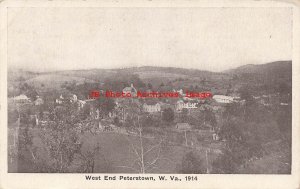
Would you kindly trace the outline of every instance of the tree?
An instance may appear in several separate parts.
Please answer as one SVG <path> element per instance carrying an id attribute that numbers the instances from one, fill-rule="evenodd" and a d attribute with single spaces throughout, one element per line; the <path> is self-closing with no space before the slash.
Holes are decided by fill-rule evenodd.
<path id="1" fill-rule="evenodd" d="M 148 89 L 151 89 L 149 90 L 153 89 L 153 87 L 151 83 L 148 83 L 147 85 Z"/>
<path id="2" fill-rule="evenodd" d="M 39 170 L 43 169 L 47 172 L 59 172 L 59 173 L 72 171 L 70 169 L 75 158 L 75 155 L 80 153 L 82 143 L 79 140 L 78 134 L 74 128 L 75 124 L 79 123 L 80 120 L 74 118 L 78 117 L 77 112 L 77 107 L 70 104 L 65 104 L 64 106 L 60 106 L 56 107 L 53 111 L 53 121 L 46 122 L 45 129 L 41 131 L 40 136 L 43 146 L 44 154 L 48 154 L 48 156 L 39 156 L 40 162 L 41 163 L 37 164 Z"/>
<path id="3" fill-rule="evenodd" d="M 211 109 L 206 108 L 204 111 L 204 124 L 208 124 L 207 123 L 213 127 L 211 128 L 215 128 L 215 127 L 217 123 L 215 115 L 212 111 Z"/>
<path id="4" fill-rule="evenodd" d="M 90 105 L 88 104 L 84 106 L 83 107 L 79 112 L 79 116 L 80 120 L 84 120 L 87 119 L 90 113 Z"/>
<path id="5" fill-rule="evenodd" d="M 18 120 L 19 114 L 17 110 L 16 109 L 12 110 L 7 109 L 9 110 L 7 111 L 9 111 L 7 115 L 8 115 L 8 123 L 14 123 Z"/>
<path id="6" fill-rule="evenodd" d="M 141 123 L 144 127 L 148 127 L 159 126 L 159 121 L 155 119 L 156 118 L 152 115 L 151 114 L 141 117 L 141 120 L 140 118 Z"/>
<path id="7" fill-rule="evenodd" d="M 95 159 L 97 155 L 98 155 L 100 151 L 100 146 L 98 142 L 97 144 L 93 150 L 89 150 L 85 153 L 79 153 L 80 156 L 79 157 L 81 161 L 81 163 L 79 167 L 79 172 L 86 173 L 94 173 L 95 165 Z"/>
<path id="8" fill-rule="evenodd" d="M 242 121 L 242 120 L 232 119 L 227 120 L 221 128 L 219 134 L 220 138 L 225 141 L 225 148 L 222 155 L 215 160 L 213 164 L 213 173 L 237 173 L 240 167 L 245 165 L 246 162 L 253 157 L 262 157 L 263 153 L 262 142 L 256 132 L 257 128 L 252 128 L 258 124 L 250 124 Z"/>
<path id="9" fill-rule="evenodd" d="M 189 86 L 189 91 L 194 91 L 194 86 L 192 85 Z"/>
<path id="10" fill-rule="evenodd" d="M 30 154 L 32 158 L 32 161 L 35 161 L 36 159 L 36 154 L 37 146 L 36 148 L 33 144 L 33 135 L 30 133 L 29 128 L 29 127 L 25 127 L 25 128 L 22 132 L 22 129 L 19 138 L 19 151 L 28 151 Z M 21 153 L 20 154 L 22 157 Z"/>
<path id="11" fill-rule="evenodd" d="M 244 152 L 246 149 L 243 144 L 243 136 L 241 130 L 239 126 L 236 122 L 232 121 L 227 121 L 222 127 L 219 134 L 221 139 L 226 141 L 225 144 L 226 146 L 222 155 L 217 158 L 213 163 L 213 172 L 216 173 L 236 173 L 237 170 L 239 166 L 243 163 L 244 159 Z"/>
<path id="12" fill-rule="evenodd" d="M 113 121 L 114 121 L 114 124 L 118 126 L 122 125 L 121 124 L 121 123 L 118 116 L 116 116 Z"/>
<path id="13" fill-rule="evenodd" d="M 165 158 L 160 157 L 162 156 L 163 143 L 164 139 L 160 139 L 159 142 L 152 145 L 147 144 L 144 138 L 145 138 L 143 134 L 143 128 L 138 115 L 137 120 L 137 122 L 134 122 L 134 127 L 133 127 L 137 132 L 137 140 L 132 139 L 131 141 L 128 137 L 127 139 L 130 145 L 130 149 L 135 158 L 132 162 L 130 166 L 116 166 L 116 167 L 128 169 L 133 170 L 134 172 L 143 173 L 141 174 L 147 173 L 151 173 L 154 169 L 158 169 L 158 163 L 163 160 L 169 160 Z"/>
<path id="14" fill-rule="evenodd" d="M 192 121 L 196 122 L 196 125 L 200 126 L 202 125 L 206 127 L 210 127 L 211 129 L 215 129 L 217 125 L 217 122 L 215 114 L 210 108 L 206 108 L 202 111 L 199 111 L 188 118 L 189 122 L 193 122 Z"/>
<path id="15" fill-rule="evenodd" d="M 277 125 L 283 139 L 287 141 L 289 143 L 291 143 L 292 124 L 292 109 L 291 105 L 289 105 L 285 107 L 279 106 L 277 111 L 275 111 L 274 116 L 275 116 Z"/>
<path id="16" fill-rule="evenodd" d="M 206 172 L 205 166 L 203 166 L 203 162 L 201 161 L 199 157 L 195 156 L 197 155 L 191 151 L 184 155 L 179 172 L 182 174 L 201 174 Z"/>
<path id="17" fill-rule="evenodd" d="M 188 109 L 184 108 L 181 113 L 180 116 L 181 122 L 187 122 L 189 120 L 188 113 Z"/>
<path id="18" fill-rule="evenodd" d="M 241 99 L 247 101 L 245 102 L 252 101 L 253 101 L 253 98 L 251 94 L 250 87 L 248 86 L 244 86 L 239 89 L 240 97 Z"/>
<path id="19" fill-rule="evenodd" d="M 113 99 L 109 98 L 98 98 L 97 103 L 96 102 L 97 106 L 101 111 L 101 113 L 105 116 L 107 116 L 109 112 L 110 112 L 114 109 L 116 104 L 115 103 Z"/>
<path id="20" fill-rule="evenodd" d="M 164 110 L 162 114 L 162 117 L 163 121 L 168 122 L 173 122 L 174 120 L 174 113 L 173 109 L 169 108 L 168 108 Z"/>
<path id="21" fill-rule="evenodd" d="M 58 172 L 60 173 L 65 172 L 69 172 L 69 168 L 72 164 L 76 153 L 80 153 L 81 144 L 78 137 L 77 133 L 73 130 L 71 130 L 71 125 L 64 122 L 60 120 L 57 120 L 51 124 L 47 125 L 47 130 L 42 133 L 41 137 L 43 144 L 44 142 L 46 152 L 48 152 L 50 161 L 47 162 L 48 172 Z"/>
<path id="22" fill-rule="evenodd" d="M 232 117 L 238 117 L 242 114 L 239 113 L 241 113 L 241 109 L 239 104 L 234 102 L 234 103 L 227 104 L 225 107 L 225 111 L 222 114 L 223 121 L 227 121 Z"/>
<path id="23" fill-rule="evenodd" d="M 37 98 L 38 94 L 36 90 L 31 87 L 31 88 L 27 90 L 26 95 L 33 101 L 35 101 Z"/>
<path id="24" fill-rule="evenodd" d="M 280 92 L 280 95 L 285 95 L 283 94 L 291 93 L 291 87 L 288 86 L 287 83 L 283 82 L 279 84 L 276 90 L 279 94 Z"/>

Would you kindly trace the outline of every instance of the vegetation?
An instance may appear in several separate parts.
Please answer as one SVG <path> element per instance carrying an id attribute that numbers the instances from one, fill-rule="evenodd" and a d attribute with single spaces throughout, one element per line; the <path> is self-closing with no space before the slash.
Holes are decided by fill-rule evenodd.
<path id="1" fill-rule="evenodd" d="M 10 146 L 9 155 L 9 169 L 18 161 L 18 172 L 103 172 L 158 173 L 162 171 L 168 173 L 191 173 L 195 174 L 210 173 L 290 173 L 291 157 L 292 108 L 291 89 L 291 76 L 290 63 L 275 63 L 267 65 L 255 66 L 251 65 L 222 73 L 217 73 L 188 69 L 147 67 L 105 70 L 84 70 L 47 73 L 37 73 L 21 72 L 13 77 L 9 75 L 9 97 L 25 94 L 33 101 L 39 96 L 44 100 L 44 104 L 38 105 L 31 103 L 17 104 L 11 98 L 8 103 L 8 120 L 9 132 L 17 135 L 17 143 L 9 142 Z M 196 109 L 190 110 L 184 108 L 181 112 L 167 106 L 160 112 L 151 113 L 142 111 L 142 105 L 144 101 L 133 99 L 122 101 L 110 98 L 99 98 L 94 101 L 87 99 L 91 90 L 106 90 L 121 91 L 132 84 L 137 89 L 142 91 L 146 89 L 168 91 L 182 89 L 192 91 L 212 91 L 216 94 L 239 96 L 239 100 L 229 104 L 218 104 L 210 99 L 199 103 Z M 76 94 L 78 98 L 86 101 L 85 106 L 80 106 L 69 99 L 70 94 Z M 166 105 L 172 105 L 177 104 L 169 99 L 153 99 Z M 65 97 L 62 104 L 55 102 L 61 94 Z M 183 128 L 175 128 L 176 123 L 182 123 Z M 272 162 L 272 168 L 268 167 L 264 162 Z M 279 75 L 272 75 L 273 71 Z M 95 116 L 99 111 L 99 117 Z"/>

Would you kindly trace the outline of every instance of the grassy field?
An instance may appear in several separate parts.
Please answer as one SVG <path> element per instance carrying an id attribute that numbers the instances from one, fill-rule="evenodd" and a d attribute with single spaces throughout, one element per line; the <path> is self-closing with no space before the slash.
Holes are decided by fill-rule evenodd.
<path id="1" fill-rule="evenodd" d="M 140 172 L 124 167 L 134 167 L 135 169 L 139 169 L 138 164 L 133 162 L 137 157 L 133 150 L 132 146 L 133 144 L 139 153 L 140 151 L 140 141 L 138 137 L 134 136 L 129 136 L 125 134 L 121 134 L 112 132 L 93 134 L 86 132 L 80 136 L 80 140 L 83 144 L 81 150 L 84 155 L 87 151 L 92 151 L 97 144 L 98 143 L 100 147 L 100 153 L 98 153 L 95 159 L 95 164 L 94 173 L 138 173 Z M 164 144 L 166 145 L 162 145 L 159 158 L 154 169 L 148 169 L 147 173 L 178 173 L 183 157 L 187 152 L 194 151 L 202 162 L 206 164 L 205 153 L 206 147 L 200 148 L 202 147 L 193 148 L 181 145 Z M 18 172 L 35 172 L 32 162 L 25 160 L 31 158 L 29 153 L 25 152 L 25 158 L 18 159 L 17 164 L 17 169 L 13 169 Z M 31 129 L 31 133 L 35 136 L 33 139 L 34 146 L 38 146 L 39 148 L 38 156 L 46 161 L 52 161 L 46 154 L 42 147 L 43 143 L 39 137 L 39 129 Z M 158 139 L 143 138 L 144 151 L 146 151 L 159 143 Z M 158 153 L 157 147 L 153 150 L 145 155 L 145 163 L 151 163 L 156 157 Z M 210 164 L 215 155 L 210 152 L 209 163 Z"/>
<path id="2" fill-rule="evenodd" d="M 113 173 L 134 173 L 135 171 L 130 169 L 121 167 L 122 166 L 132 166 L 133 162 L 137 157 L 132 150 L 133 149 L 131 145 L 132 143 L 139 151 L 139 141 L 137 137 L 129 136 L 123 134 L 111 133 L 102 133 L 95 135 L 90 134 L 86 134 L 82 137 L 84 145 L 82 149 L 86 150 L 94 147 L 96 143 L 99 143 L 101 148 L 101 153 L 100 157 L 96 158 L 96 163 L 95 172 L 102 172 L 101 168 L 103 168 L 105 163 L 109 163 L 111 166 L 109 171 Z M 178 147 L 168 146 L 162 148 L 161 156 L 162 160 L 158 161 L 157 167 L 160 169 L 155 169 L 150 172 L 154 173 L 176 173 L 176 168 L 177 164 L 181 163 L 182 157 L 188 149 L 182 147 Z M 153 146 L 154 141 L 147 139 L 143 139 L 145 151 Z M 146 158 L 146 162 L 150 162 L 154 159 L 157 154 L 157 150 L 155 150 L 151 153 L 147 154 Z M 132 167 L 138 168 L 137 163 Z M 104 156 L 107 162 L 103 158 Z"/>

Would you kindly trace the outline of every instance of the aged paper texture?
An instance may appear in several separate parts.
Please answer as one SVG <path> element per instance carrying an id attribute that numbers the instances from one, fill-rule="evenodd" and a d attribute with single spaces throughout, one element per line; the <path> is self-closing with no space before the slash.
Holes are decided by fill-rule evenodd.
<path id="1" fill-rule="evenodd" d="M 299 188 L 299 7 L 299 3 L 288 1 L 98 1 L 1 1 L 0 6 L 1 120 L 0 154 L 1 166 L 0 188 L 8 189 L 21 188 L 289 188 Z"/>

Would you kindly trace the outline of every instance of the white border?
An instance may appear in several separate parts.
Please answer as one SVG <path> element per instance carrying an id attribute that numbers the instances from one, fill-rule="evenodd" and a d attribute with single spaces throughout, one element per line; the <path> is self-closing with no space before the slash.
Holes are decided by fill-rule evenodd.
<path id="1" fill-rule="evenodd" d="M 13 188 L 28 188 L 32 189 L 37 188 L 238 188 L 273 188 L 300 188 L 299 179 L 299 140 L 300 136 L 299 127 L 299 106 L 300 70 L 299 57 L 300 53 L 299 46 L 300 29 L 299 4 L 275 1 L 181 1 L 175 0 L 149 1 L 139 0 L 123 1 L 118 1 L 2 1 L 0 5 L 0 63 L 1 67 L 0 72 L 1 81 L 0 86 L 1 117 L 0 138 L 1 142 L 0 151 L 0 160 L 1 164 L 0 169 L 0 188 L 10 189 Z M 19 173 L 7 173 L 7 77 L 7 8 L 11 7 L 104 7 L 198 7 L 204 7 L 202 8 L 214 7 L 289 7 L 293 8 L 293 125 L 292 136 L 293 140 L 292 147 L 292 175 L 251 175 L 247 174 L 243 175 L 197 175 L 200 181 L 194 182 L 188 182 L 182 181 L 177 183 L 173 181 L 156 182 L 150 181 L 138 181 L 134 182 L 124 181 L 85 181 L 85 174 L 37 174 L 29 173 L 25 174 Z M 104 174 L 93 174 L 96 175 L 106 175 Z M 117 175 L 127 175 L 125 174 L 114 174 Z M 148 177 L 153 174 L 147 174 Z"/>

